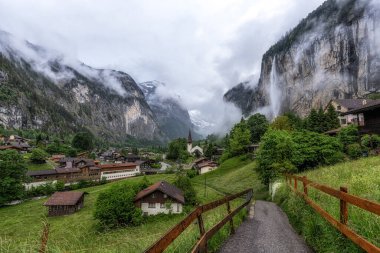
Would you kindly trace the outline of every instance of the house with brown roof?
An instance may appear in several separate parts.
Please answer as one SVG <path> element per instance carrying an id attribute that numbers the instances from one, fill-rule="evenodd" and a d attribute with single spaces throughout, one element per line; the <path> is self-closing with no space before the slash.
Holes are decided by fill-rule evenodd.
<path id="1" fill-rule="evenodd" d="M 359 114 L 355 114 L 347 113 L 347 112 L 361 108 L 361 107 L 373 104 L 380 102 L 380 100 L 362 99 L 332 99 L 328 104 L 325 109 L 325 113 L 330 105 L 332 105 L 339 116 L 339 119 L 341 127 L 344 127 L 351 124 L 355 124 L 361 126 L 365 125 L 364 124 L 364 115 L 360 113 Z"/>
<path id="2" fill-rule="evenodd" d="M 199 174 L 204 174 L 212 171 L 217 169 L 218 168 L 218 164 L 217 163 L 213 161 L 209 161 L 207 160 L 197 165 L 196 168 L 197 169 Z"/>
<path id="3" fill-rule="evenodd" d="M 182 213 L 185 202 L 184 195 L 182 191 L 175 186 L 165 181 L 160 181 L 143 190 L 138 193 L 135 198 L 135 205 L 141 209 L 144 215 L 155 215 L 161 213 L 176 213 L 174 214 Z"/>
<path id="4" fill-rule="evenodd" d="M 356 109 L 348 111 L 342 115 L 354 115 L 359 118 L 359 115 L 363 115 L 364 119 L 364 123 L 363 125 L 359 125 L 359 132 L 362 134 L 380 134 L 380 100 L 375 100 L 372 102 L 364 105 Z"/>
<path id="5" fill-rule="evenodd" d="M 48 216 L 58 216 L 71 214 L 79 210 L 83 207 L 84 203 L 84 192 L 56 192 L 43 204 L 48 207 Z"/>

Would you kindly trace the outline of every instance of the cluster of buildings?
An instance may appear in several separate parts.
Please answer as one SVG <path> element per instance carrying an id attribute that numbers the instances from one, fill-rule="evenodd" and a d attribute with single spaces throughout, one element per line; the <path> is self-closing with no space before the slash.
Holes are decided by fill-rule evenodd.
<path id="1" fill-rule="evenodd" d="M 139 175 L 142 174 L 154 174 L 159 172 L 161 170 L 157 169 L 151 168 L 151 164 L 155 162 L 151 160 L 143 161 L 140 160 L 133 162 L 102 164 L 98 161 L 95 161 L 91 159 L 64 157 L 58 156 L 60 157 L 54 157 L 55 159 L 59 158 L 57 167 L 53 169 L 45 170 L 28 171 L 26 175 L 32 178 L 32 183 L 26 185 L 27 188 L 44 184 L 51 182 L 62 181 L 68 184 L 84 180 L 98 181 L 101 180 L 116 180 Z"/>
<path id="2" fill-rule="evenodd" d="M 162 213 L 168 214 L 169 213 L 175 214 L 182 213 L 185 200 L 183 192 L 175 186 L 165 181 L 160 181 L 137 193 L 134 200 L 135 206 L 141 209 L 144 215 L 154 215 Z M 44 204 L 48 210 L 48 216 L 58 216 L 71 214 L 81 209 L 84 205 L 84 192 L 74 192 L 70 191 L 68 192 L 55 192 Z"/>
<path id="3" fill-rule="evenodd" d="M 349 125 L 354 124 L 358 126 L 360 134 L 380 134 L 380 99 L 375 100 L 367 99 L 332 99 L 326 108 L 327 111 L 328 106 L 332 105 L 338 114 L 341 127 L 345 127 Z M 332 130 L 326 133 L 333 135 L 336 134 L 340 131 L 340 127 L 339 129 Z"/>
<path id="4" fill-rule="evenodd" d="M 16 135 L 12 135 L 8 137 L 0 137 L 0 144 L 1 142 L 0 150 L 15 150 L 21 152 L 21 153 L 30 151 L 31 147 L 28 142 L 29 140 L 25 138 Z"/>

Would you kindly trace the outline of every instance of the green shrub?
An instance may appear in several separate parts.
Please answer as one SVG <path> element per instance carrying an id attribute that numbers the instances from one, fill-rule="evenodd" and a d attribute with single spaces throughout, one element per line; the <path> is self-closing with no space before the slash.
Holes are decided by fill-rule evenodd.
<path id="1" fill-rule="evenodd" d="M 371 135 L 365 134 L 361 139 L 361 145 L 369 149 L 375 149 L 379 147 L 380 147 L 380 136 L 375 134 Z"/>
<path id="2" fill-rule="evenodd" d="M 39 148 L 34 148 L 31 153 L 30 159 L 33 163 L 42 164 L 40 163 L 45 163 L 47 158 L 48 158 L 48 153 L 43 150 Z"/>
<path id="3" fill-rule="evenodd" d="M 193 169 L 189 170 L 187 170 L 186 173 L 187 175 L 190 179 L 196 176 L 197 176 L 197 171 Z"/>
<path id="4" fill-rule="evenodd" d="M 338 135 L 338 137 L 340 141 L 344 146 L 345 150 L 347 150 L 347 146 L 351 144 L 358 143 L 359 139 L 359 134 L 358 127 L 355 125 L 350 125 L 342 129 L 341 130 Z"/>
<path id="5" fill-rule="evenodd" d="M 180 172 L 180 173 L 177 174 L 176 182 L 175 180 L 174 185 L 183 191 L 186 205 L 195 205 L 197 202 L 196 192 L 194 188 L 191 183 L 190 178 Z"/>
<path id="6" fill-rule="evenodd" d="M 296 167 L 292 163 L 295 153 L 295 144 L 293 141 L 289 132 L 281 130 L 268 130 L 262 138 L 259 149 L 257 153 L 257 170 L 260 176 L 262 182 L 267 185 L 280 174 L 286 172 L 292 172 L 296 171 Z"/>
<path id="7" fill-rule="evenodd" d="M 141 189 L 138 186 L 132 187 L 125 185 L 116 185 L 105 191 L 100 193 L 96 201 L 95 205 L 94 218 L 98 220 L 100 228 L 114 228 L 122 226 L 138 226 L 143 222 L 143 218 L 141 209 L 135 206 L 134 201 L 135 195 Z"/>
<path id="8" fill-rule="evenodd" d="M 356 143 L 352 144 L 351 144 L 347 146 L 347 153 L 351 159 L 356 159 L 362 156 L 362 149 L 360 145 Z"/>

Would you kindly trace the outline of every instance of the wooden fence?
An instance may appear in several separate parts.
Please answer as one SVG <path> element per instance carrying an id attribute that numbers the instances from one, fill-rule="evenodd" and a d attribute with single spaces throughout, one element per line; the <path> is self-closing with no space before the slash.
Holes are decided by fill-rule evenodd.
<path id="1" fill-rule="evenodd" d="M 253 196 L 253 189 L 248 189 L 236 194 L 230 195 L 218 200 L 198 207 L 179 223 L 176 225 L 160 239 L 151 246 L 144 252 L 149 253 L 159 253 L 164 251 L 179 235 L 197 219 L 198 224 L 200 233 L 200 238 L 192 250 L 193 253 L 202 253 L 207 252 L 207 243 L 210 238 L 228 222 L 230 223 L 231 233 L 234 233 L 233 218 L 238 212 L 248 205 L 251 200 Z M 217 224 L 207 231 L 205 231 L 202 215 L 204 213 L 222 205 L 226 203 L 228 215 L 225 217 Z M 230 206 L 230 201 L 238 198 L 244 196 L 242 195 L 246 195 L 245 202 L 234 210 L 232 212 Z"/>
<path id="2" fill-rule="evenodd" d="M 375 202 L 371 201 L 349 194 L 347 187 L 340 187 L 340 191 L 324 185 L 319 184 L 309 180 L 305 177 L 300 177 L 288 174 L 285 175 L 287 183 L 290 185 L 291 189 L 301 196 L 312 207 L 324 218 L 329 222 L 343 234 L 364 250 L 371 253 L 380 253 L 380 249 L 356 233 L 348 227 L 347 222 L 349 217 L 348 208 L 348 204 L 354 205 L 369 212 L 380 215 L 380 204 Z M 308 197 L 308 188 L 311 187 L 340 200 L 340 221 L 337 220 Z M 301 182 L 303 185 L 303 192 L 299 191 L 298 183 Z"/>

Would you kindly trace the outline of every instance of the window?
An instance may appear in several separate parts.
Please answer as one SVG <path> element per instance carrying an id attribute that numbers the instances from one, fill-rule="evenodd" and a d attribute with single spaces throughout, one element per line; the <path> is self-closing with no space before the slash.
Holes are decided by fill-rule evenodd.
<path id="1" fill-rule="evenodd" d="M 151 196 L 153 197 L 151 198 L 155 198 L 156 197 L 154 192 Z"/>
<path id="2" fill-rule="evenodd" d="M 164 203 L 160 203 L 160 207 L 161 209 L 165 208 L 165 204 Z"/>
<path id="3" fill-rule="evenodd" d="M 148 206 L 148 208 L 155 208 L 156 204 L 157 203 L 149 203 Z"/>
<path id="4" fill-rule="evenodd" d="M 347 123 L 346 119 L 341 119 L 341 124 L 343 125 L 347 124 Z"/>
<path id="5" fill-rule="evenodd" d="M 337 107 L 338 112 L 339 111 L 341 110 L 341 106 L 339 104 Z"/>
<path id="6" fill-rule="evenodd" d="M 177 203 L 177 212 L 180 212 L 180 205 L 181 204 Z"/>
<path id="7" fill-rule="evenodd" d="M 164 194 L 164 198 L 167 198 L 167 194 Z"/>

